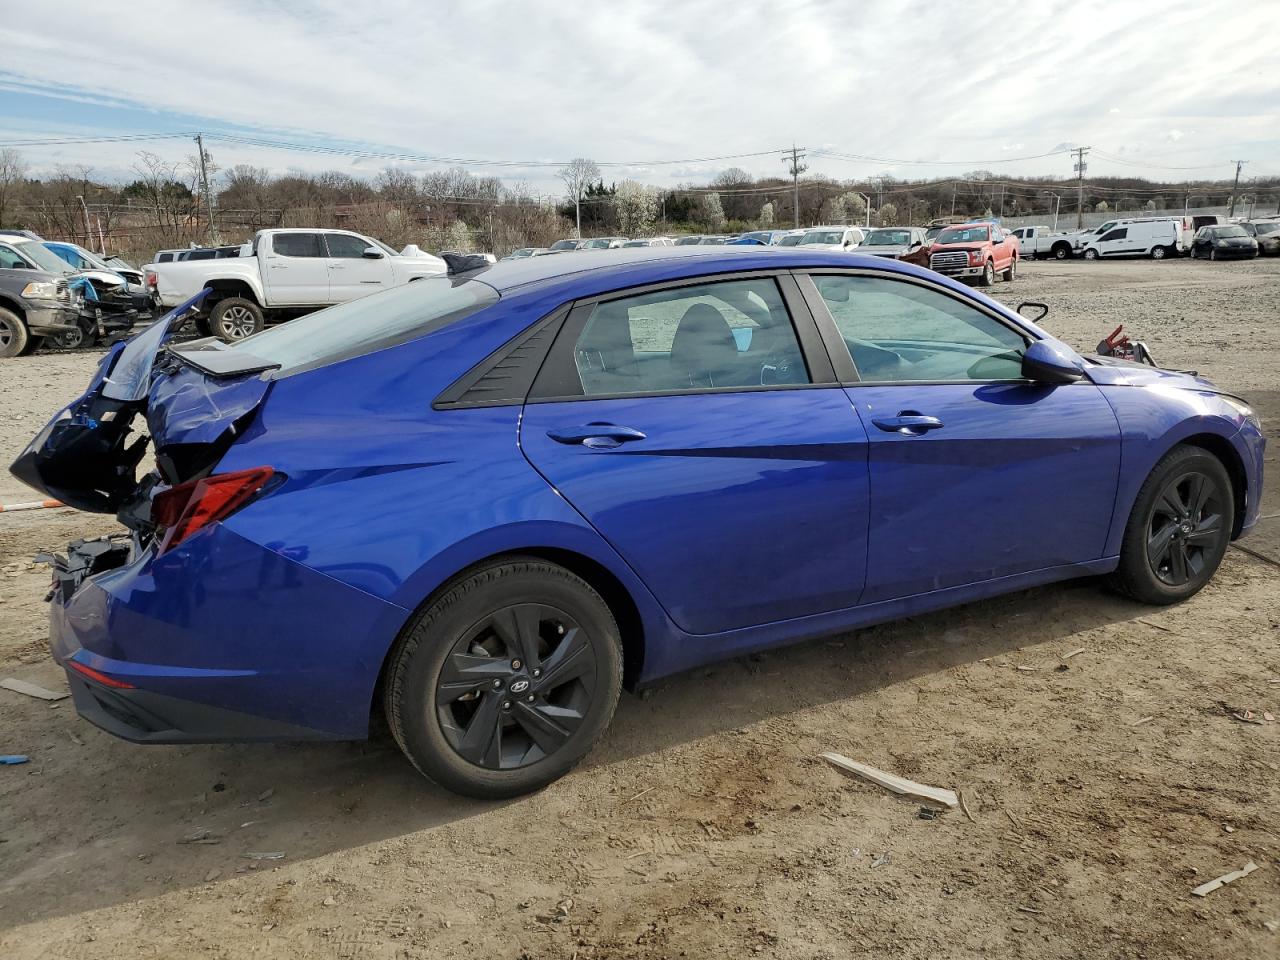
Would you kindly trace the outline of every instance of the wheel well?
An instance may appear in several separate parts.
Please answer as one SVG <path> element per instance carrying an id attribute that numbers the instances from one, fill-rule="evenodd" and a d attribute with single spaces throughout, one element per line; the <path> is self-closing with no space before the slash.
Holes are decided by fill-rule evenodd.
<path id="1" fill-rule="evenodd" d="M 232 279 L 212 280 L 205 284 L 205 288 L 212 291 L 208 299 L 208 305 L 210 309 L 220 300 L 232 297 L 241 297 L 249 300 L 261 306 L 252 288 L 245 281 Z"/>
<path id="2" fill-rule="evenodd" d="M 1241 458 L 1229 441 L 1219 435 L 1206 433 L 1194 435 L 1182 441 L 1183 445 L 1196 446 L 1215 456 L 1225 467 L 1231 481 L 1235 506 L 1232 539 L 1238 538 L 1242 530 L 1248 494 L 1246 473 Z"/>
<path id="3" fill-rule="evenodd" d="M 25 311 L 19 303 L 6 297 L 0 296 L 0 308 L 6 309 L 16 314 L 25 325 L 26 321 Z"/>
<path id="4" fill-rule="evenodd" d="M 623 647 L 623 685 L 628 689 L 634 689 L 643 666 L 644 654 L 643 624 L 637 607 L 628 590 L 606 567 L 587 557 L 572 551 L 548 547 L 534 547 L 495 554 L 477 561 L 447 579 L 418 605 L 406 622 L 406 626 L 437 597 L 478 567 L 517 557 L 541 559 L 565 568 L 588 583 L 604 600 L 618 624 Z M 371 704 L 371 716 L 381 710 L 382 696 L 387 669 L 400 639 L 399 633 L 385 652 Z"/>

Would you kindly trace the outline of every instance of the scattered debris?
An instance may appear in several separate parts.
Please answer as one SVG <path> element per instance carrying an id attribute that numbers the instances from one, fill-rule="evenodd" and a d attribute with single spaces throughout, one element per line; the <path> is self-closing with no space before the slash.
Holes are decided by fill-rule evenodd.
<path id="1" fill-rule="evenodd" d="M 958 793 L 958 798 L 962 811 L 970 822 L 975 823 L 977 822 L 970 812 L 963 793 Z"/>
<path id="2" fill-rule="evenodd" d="M 1260 725 L 1264 723 L 1252 710 L 1245 708 L 1235 708 L 1229 705 L 1224 701 L 1218 701 L 1219 706 L 1231 717 L 1241 722 Z"/>
<path id="3" fill-rule="evenodd" d="M 1022 823 L 1009 809 L 1001 807 L 1010 821 L 1019 831 L 1023 831 L 1024 827 Z"/>
<path id="4" fill-rule="evenodd" d="M 269 788 L 262 792 L 257 798 L 259 802 L 264 802 L 272 798 L 274 794 L 274 788 Z"/>
<path id="5" fill-rule="evenodd" d="M 222 871 L 218 868 L 213 868 L 208 871 L 204 877 L 204 882 L 212 882 L 220 876 Z"/>
<path id="6" fill-rule="evenodd" d="M 918 810 L 917 815 L 919 819 L 926 820 L 935 820 L 939 817 L 939 812 L 936 808 L 925 806 L 921 806 Z"/>
<path id="7" fill-rule="evenodd" d="M 206 844 L 211 845 L 221 843 L 221 836 L 215 834 L 210 830 L 202 828 L 187 834 L 180 838 L 176 843 L 183 844 Z"/>
<path id="8" fill-rule="evenodd" d="M 1073 650 L 1061 656 L 1061 659 L 1065 660 L 1070 659 L 1086 651 L 1086 648 L 1082 647 Z"/>
<path id="9" fill-rule="evenodd" d="M 70 696 L 69 692 L 55 692 L 28 682 L 12 678 L 6 678 L 0 681 L 0 687 L 31 697 L 51 701 L 56 701 L 64 699 Z"/>
<path id="10" fill-rule="evenodd" d="M 1037 668 L 1033 666 L 1021 665 L 1015 667 L 1016 670 L 1026 672 L 1033 672 L 1037 670 Z"/>
<path id="11" fill-rule="evenodd" d="M 1021 906 L 1016 908 L 1018 911 L 1030 914 L 1041 915 L 1043 911 L 1029 907 Z"/>
<path id="12" fill-rule="evenodd" d="M 28 755 L 0 755 L 0 765 L 16 765 L 28 763 L 29 759 Z"/>
<path id="13" fill-rule="evenodd" d="M 870 867 L 874 869 L 886 864 L 890 863 L 891 859 L 890 853 L 887 851 L 876 856 L 871 863 Z"/>
<path id="14" fill-rule="evenodd" d="M 1266 921 L 1263 924 L 1264 928 L 1271 932 L 1280 932 L 1280 919 L 1276 920 Z"/>
<path id="15" fill-rule="evenodd" d="M 836 753 L 826 752 L 819 756 L 842 771 L 858 776 L 895 793 L 930 802 L 952 809 L 960 804 L 956 792 L 947 789 L 929 786 L 915 782 L 855 761 Z"/>
<path id="16" fill-rule="evenodd" d="M 1138 622 L 1164 632 L 1173 633 L 1174 631 L 1170 628 L 1145 618 L 1135 618 L 1137 623 Z"/>
<path id="17" fill-rule="evenodd" d="M 244 858 L 257 861 L 282 859 L 286 856 L 284 852 L 252 852 L 243 854 Z"/>
<path id="18" fill-rule="evenodd" d="M 1220 888 L 1243 878 L 1259 868 L 1253 861 L 1249 861 L 1240 870 L 1225 874 L 1195 888 L 1191 892 L 1192 896 L 1203 897 Z"/>
<path id="19" fill-rule="evenodd" d="M 1280 567 L 1280 562 L 1272 558 L 1262 554 L 1248 547 L 1235 543 L 1231 543 L 1230 546 L 1256 559 L 1274 566 Z"/>
<path id="20" fill-rule="evenodd" d="M 1155 720 L 1155 716 L 1145 716 L 1130 723 L 1131 727 L 1139 726 Z"/>
<path id="21" fill-rule="evenodd" d="M 656 789 L 655 785 L 648 788 L 621 802 L 623 805 L 630 803 L 646 795 Z"/>
<path id="22" fill-rule="evenodd" d="M 68 731 L 67 735 L 70 740 L 75 744 L 82 747 L 85 743 L 74 734 L 69 732 Z"/>
<path id="23" fill-rule="evenodd" d="M 1275 722 L 1275 718 L 1273 714 L 1269 712 L 1263 711 L 1263 719 L 1267 722 Z"/>
<path id="24" fill-rule="evenodd" d="M 328 896 L 322 901 L 322 905 L 326 907 L 331 907 L 337 905 L 337 900 L 332 896 Z"/>

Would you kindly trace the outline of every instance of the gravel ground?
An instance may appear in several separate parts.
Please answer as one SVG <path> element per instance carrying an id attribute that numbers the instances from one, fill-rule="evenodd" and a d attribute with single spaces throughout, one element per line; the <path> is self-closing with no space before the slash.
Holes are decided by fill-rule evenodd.
<path id="1" fill-rule="evenodd" d="M 1280 570 L 1264 559 L 1233 549 L 1213 583 L 1189 603 L 1157 611 L 1120 600 L 1087 581 L 1048 587 L 725 664 L 668 681 L 646 699 L 625 696 L 609 737 L 578 771 L 537 795 L 497 805 L 459 800 L 418 779 L 384 733 L 363 744 L 141 748 L 114 740 L 78 720 L 68 700 L 52 705 L 0 690 L 0 753 L 30 753 L 31 764 L 0 769 L 0 958 L 121 957 L 568 958 L 733 957 L 1246 957 L 1280 956 L 1280 866 L 1280 723 L 1242 724 L 1223 705 L 1280 715 Z M 1166 366 L 1196 369 L 1256 403 L 1271 426 L 1280 418 L 1279 260 L 1238 263 L 1029 263 L 1016 282 L 993 289 L 1003 301 L 1044 300 L 1053 309 L 1044 326 L 1084 349 L 1122 321 Z M 34 551 L 112 528 L 112 520 L 57 510 L 0 516 L 0 674 L 61 687 L 46 650 L 45 574 L 26 563 Z M 53 412 L 84 387 L 98 354 L 44 354 L 0 364 L 0 461 L 7 463 Z M 814 757 L 828 748 L 923 781 L 961 789 L 970 813 L 920 820 L 916 806 L 840 776 Z M 1261 870 L 1201 900 L 1190 888 L 1253 860 Z M 1244 545 L 1280 562 L 1274 518 Z M 8 475 L 0 477 L 0 502 L 34 498 Z M 213 842 L 180 844 L 181 837 L 207 829 Z M 1262 513 L 1280 514 L 1274 494 Z"/>

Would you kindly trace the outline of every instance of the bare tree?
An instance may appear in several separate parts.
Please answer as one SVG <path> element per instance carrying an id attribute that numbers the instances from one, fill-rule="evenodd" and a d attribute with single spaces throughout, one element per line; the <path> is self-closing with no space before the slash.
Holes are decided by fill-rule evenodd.
<path id="1" fill-rule="evenodd" d="M 570 198 L 574 203 L 576 224 L 575 235 L 580 238 L 581 234 L 581 201 L 587 186 L 599 180 L 602 176 L 596 162 L 587 158 L 575 158 L 565 167 L 560 170 L 558 175 L 565 184 Z"/>
<path id="2" fill-rule="evenodd" d="M 16 149 L 6 148 L 0 151 L 0 227 L 8 224 L 12 209 L 28 172 L 28 166 L 21 154 Z"/>

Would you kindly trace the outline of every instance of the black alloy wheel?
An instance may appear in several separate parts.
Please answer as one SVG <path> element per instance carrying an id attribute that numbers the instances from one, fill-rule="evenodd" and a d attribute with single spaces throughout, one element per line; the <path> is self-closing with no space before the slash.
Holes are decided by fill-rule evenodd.
<path id="1" fill-rule="evenodd" d="M 512 770 L 548 757 L 564 746 L 585 718 L 595 694 L 595 652 L 583 627 L 567 612 L 545 604 L 523 603 L 501 609 L 484 618 L 452 645 L 436 684 L 435 703 L 440 727 L 449 745 L 467 762 L 489 769 Z"/>
<path id="2" fill-rule="evenodd" d="M 1147 531 L 1147 555 L 1152 571 L 1160 581 L 1172 587 L 1180 587 L 1203 574 L 1207 565 L 1207 555 L 1212 555 L 1223 535 L 1223 498 L 1228 492 L 1219 489 L 1213 479 L 1200 472 L 1189 472 L 1168 481 L 1153 505 Z"/>

